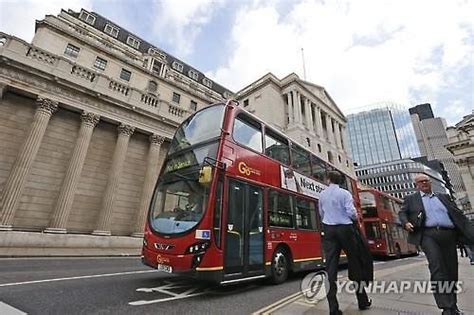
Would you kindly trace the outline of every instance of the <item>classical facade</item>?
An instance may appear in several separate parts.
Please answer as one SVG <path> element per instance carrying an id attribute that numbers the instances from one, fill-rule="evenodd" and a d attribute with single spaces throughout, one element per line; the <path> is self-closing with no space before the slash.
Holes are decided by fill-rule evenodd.
<path id="1" fill-rule="evenodd" d="M 355 176 L 352 160 L 347 153 L 346 126 L 347 121 L 344 115 L 324 88 L 309 82 L 300 79 L 296 74 L 292 73 L 281 80 L 269 72 L 268 74 L 236 93 L 236 97 L 243 107 L 277 129 L 281 131 L 325 161 L 329 162 L 350 175 Z"/>
<path id="2" fill-rule="evenodd" d="M 148 205 L 156 179 L 170 139 L 178 125 L 194 111 L 215 102 L 222 101 L 232 93 L 206 77 L 200 72 L 95 13 L 82 10 L 81 12 L 63 11 L 57 16 L 48 16 L 36 24 L 36 31 L 32 44 L 0 32 L 0 255 L 97 254 L 138 253 Z"/>
<path id="3" fill-rule="evenodd" d="M 474 198 L 474 110 L 472 113 L 466 116 L 454 126 L 447 128 L 449 143 L 445 146 L 454 156 L 455 161 L 459 169 L 465 185 L 468 199 L 464 204 L 466 204 L 465 211 L 469 211 L 474 219 L 474 204 L 473 206 Z"/>

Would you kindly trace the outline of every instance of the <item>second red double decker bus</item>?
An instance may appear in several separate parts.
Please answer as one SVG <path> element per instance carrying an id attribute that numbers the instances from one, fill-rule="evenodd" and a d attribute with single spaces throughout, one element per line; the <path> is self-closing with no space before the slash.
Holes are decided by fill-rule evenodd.
<path id="1" fill-rule="evenodd" d="M 327 171 L 336 169 L 232 102 L 210 106 L 197 112 L 182 123 L 172 140 L 153 195 L 145 231 L 142 259 L 145 264 L 162 271 L 185 274 L 223 284 L 268 277 L 277 283 L 285 281 L 290 270 L 308 270 L 323 266 L 320 226 L 317 201 L 319 194 L 325 187 L 323 180 Z M 344 187 L 351 191 L 357 191 L 355 180 L 346 175 Z M 357 192 L 354 199 L 358 202 Z"/>
<path id="2" fill-rule="evenodd" d="M 417 250 L 416 246 L 407 242 L 407 232 L 402 227 L 398 218 L 398 213 L 402 204 L 401 200 L 375 189 L 368 189 L 361 189 L 359 194 L 365 231 L 370 250 L 373 255 L 385 257 L 399 257 L 403 255 L 416 254 Z"/>

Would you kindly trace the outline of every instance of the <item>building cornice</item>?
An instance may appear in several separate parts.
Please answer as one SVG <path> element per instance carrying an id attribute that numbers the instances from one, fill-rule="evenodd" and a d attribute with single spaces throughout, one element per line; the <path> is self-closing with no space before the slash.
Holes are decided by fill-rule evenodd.
<path id="1" fill-rule="evenodd" d="M 196 84 L 202 85 L 204 88 L 224 97 L 225 93 L 233 94 L 232 92 L 208 77 L 203 73 L 197 70 L 186 63 L 156 47 L 136 34 L 128 31 L 124 28 L 95 12 L 90 12 L 81 8 L 80 12 L 75 12 L 71 10 L 66 11 L 62 10 L 60 15 L 65 19 L 70 19 L 72 23 L 76 25 L 79 24 L 86 26 L 88 31 L 93 31 L 99 33 L 104 36 L 109 40 L 117 41 L 122 45 L 124 49 L 132 51 L 139 56 L 143 56 L 151 48 L 159 51 L 168 56 L 169 62 L 177 61 L 185 66 L 185 73 L 189 70 L 193 70 L 198 72 L 202 80 L 207 79 L 213 82 L 213 87 L 208 87 L 202 82 L 196 81 Z M 104 32 L 104 30 L 97 25 L 107 23 L 115 25 L 127 36 L 131 36 L 139 40 L 141 43 L 140 48 L 130 47 L 123 41 L 124 36 L 119 36 L 119 38 L 115 38 Z M 78 17 L 80 17 L 81 11 L 93 15 L 97 20 L 92 24 L 86 23 Z M 171 72 L 175 70 L 170 67 Z M 100 20 L 100 23 L 96 22 Z"/>
<path id="2" fill-rule="evenodd" d="M 90 111 L 99 115 L 105 120 L 120 122 L 132 125 L 146 133 L 153 134 L 160 134 L 167 138 L 171 139 L 175 129 L 188 115 L 184 109 L 172 105 L 162 100 L 158 100 L 154 103 L 146 103 L 142 92 L 130 88 L 126 90 L 119 90 L 113 85 L 114 81 L 107 77 L 98 75 L 92 83 L 86 72 L 78 72 L 76 65 L 58 56 L 52 55 L 22 41 L 0 33 L 0 36 L 7 38 L 7 42 L 0 49 L 0 84 L 8 89 L 35 99 L 38 95 L 45 96 L 60 103 L 61 107 L 69 108 L 78 111 Z"/>
<path id="3" fill-rule="evenodd" d="M 302 81 L 294 72 L 290 74 L 280 81 L 273 73 L 268 73 L 263 76 L 249 85 L 245 87 L 236 93 L 236 98 L 243 99 L 255 91 L 264 86 L 271 83 L 276 85 L 284 95 L 286 93 L 285 89 L 289 89 L 294 84 L 297 88 L 304 92 L 307 97 L 314 102 L 316 100 L 320 104 L 324 105 L 324 109 L 330 112 L 334 118 L 340 118 L 344 124 L 348 122 L 345 116 L 340 110 L 333 100 L 328 95 L 324 88 L 320 87 L 322 90 L 321 93 L 325 93 L 326 99 L 324 99 L 317 95 L 306 86 L 305 85 L 306 81 Z M 316 87 L 320 86 L 312 84 Z"/>
<path id="4" fill-rule="evenodd" d="M 163 77 L 154 74 L 149 70 L 143 67 L 143 56 L 138 52 L 133 51 L 129 48 L 121 47 L 125 45 L 118 41 L 116 43 L 107 38 L 107 40 L 94 33 L 98 31 L 94 28 L 94 32 L 70 21 L 66 19 L 62 19 L 52 16 L 41 21 L 37 22 L 40 27 L 47 27 L 67 37 L 72 38 L 84 45 L 87 45 L 115 59 L 119 60 L 136 71 L 140 72 L 151 80 L 160 81 L 158 82 L 169 84 L 183 92 L 190 93 L 197 97 L 202 102 L 206 104 L 209 103 L 222 101 L 223 97 L 216 92 L 191 80 L 186 78 L 181 74 L 177 72 L 169 66 L 167 62 L 161 61 L 167 66 L 167 75 Z M 193 84 L 200 88 L 192 88 Z M 91 68 L 90 71 L 97 72 Z"/>

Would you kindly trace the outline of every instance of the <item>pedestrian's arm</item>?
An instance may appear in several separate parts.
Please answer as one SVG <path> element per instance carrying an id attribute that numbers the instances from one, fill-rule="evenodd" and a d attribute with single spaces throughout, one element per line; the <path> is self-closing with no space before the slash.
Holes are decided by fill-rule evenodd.
<path id="1" fill-rule="evenodd" d="M 405 197 L 400 211 L 399 212 L 399 218 L 402 226 L 407 230 L 411 232 L 415 231 L 414 230 L 414 227 L 412 223 L 409 222 L 408 218 L 408 214 L 410 211 L 408 197 Z"/>
<path id="2" fill-rule="evenodd" d="M 408 207 L 409 201 L 408 203 L 408 198 L 405 197 L 403 200 L 403 203 L 400 210 L 398 214 L 399 216 L 400 221 L 403 227 L 405 224 L 409 222 L 408 219 L 409 205 Z"/>
<path id="3" fill-rule="evenodd" d="M 321 221 L 321 223 L 324 217 L 323 202 L 321 198 L 320 198 L 318 203 L 319 213 Z"/>
<path id="4" fill-rule="evenodd" d="M 354 202 L 351 194 L 347 192 L 347 194 L 345 194 L 344 207 L 347 215 L 354 221 L 356 221 L 357 220 L 356 211 L 354 204 Z"/>

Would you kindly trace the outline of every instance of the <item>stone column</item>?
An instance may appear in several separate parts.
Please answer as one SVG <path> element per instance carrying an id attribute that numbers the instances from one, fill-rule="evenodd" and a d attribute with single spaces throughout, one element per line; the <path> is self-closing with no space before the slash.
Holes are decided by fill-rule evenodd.
<path id="1" fill-rule="evenodd" d="M 323 132 L 322 125 L 321 112 L 320 108 L 317 106 L 315 106 L 315 116 L 316 122 L 315 120 L 316 126 L 316 132 L 318 136 L 323 137 Z"/>
<path id="2" fill-rule="evenodd" d="M 294 120 L 293 114 L 292 103 L 292 97 L 291 92 L 288 92 L 287 95 L 288 105 L 287 103 L 288 108 L 287 111 L 288 109 L 289 124 L 293 124 Z"/>
<path id="3" fill-rule="evenodd" d="M 111 235 L 110 227 L 115 199 L 118 186 L 128 145 L 130 138 L 134 131 L 134 127 L 127 125 L 121 124 L 118 128 L 118 137 L 114 153 L 111 167 L 102 203 L 102 207 L 98 222 L 97 227 L 91 234 L 107 236 Z"/>
<path id="4" fill-rule="evenodd" d="M 334 133 L 332 129 L 333 118 L 328 114 L 326 115 L 327 123 L 328 138 L 328 142 L 329 142 L 335 145 L 335 142 Z"/>
<path id="5" fill-rule="evenodd" d="M 94 128 L 99 121 L 99 116 L 89 112 L 82 112 L 81 121 L 82 121 L 75 147 L 64 179 L 62 184 L 57 203 L 50 222 L 50 226 L 44 231 L 48 233 L 66 233 L 66 227 L 73 202 L 77 186 L 82 170 Z"/>
<path id="6" fill-rule="evenodd" d="M 164 137 L 154 134 L 150 136 L 150 145 L 148 155 L 147 165 L 145 177 L 141 196 L 140 200 L 140 204 L 136 214 L 136 219 L 134 228 L 133 232 L 131 236 L 136 237 L 143 237 L 143 232 L 150 203 L 153 192 L 154 187 L 158 176 L 159 167 L 158 162 L 161 146 L 165 139 Z"/>
<path id="7" fill-rule="evenodd" d="M 303 125 L 302 113 L 301 108 L 301 96 L 299 92 L 297 90 L 296 93 L 296 99 L 295 103 L 296 103 L 295 109 L 297 118 L 296 120 L 298 124 Z"/>
<path id="8" fill-rule="evenodd" d="M 341 136 L 339 127 L 340 125 L 336 120 L 334 121 L 335 127 L 335 135 L 334 135 L 336 140 L 335 142 L 337 147 L 340 148 L 342 148 Z"/>
<path id="9" fill-rule="evenodd" d="M 7 84 L 3 83 L 0 83 L 0 99 L 2 99 L 4 94 L 6 94 L 8 88 Z"/>
<path id="10" fill-rule="evenodd" d="M 345 127 L 341 125 L 341 147 L 344 151 L 347 146 L 347 134 L 346 127 Z"/>
<path id="11" fill-rule="evenodd" d="M 294 100 L 293 92 L 291 91 L 289 93 L 288 91 L 289 105 L 290 124 L 294 124 L 296 119 L 295 115 Z"/>
<path id="12" fill-rule="evenodd" d="M 18 204 L 20 200 L 27 176 L 35 159 L 47 127 L 49 121 L 52 115 L 58 108 L 58 103 L 49 99 L 38 97 L 36 103 L 38 107 L 34 116 L 34 118 L 27 136 L 21 148 L 7 180 L 3 192 L 1 217 L 0 226 L 0 230 L 12 230 L 13 221 Z"/>
<path id="13" fill-rule="evenodd" d="M 310 131 L 313 130 L 312 115 L 311 105 L 311 101 L 308 99 L 307 98 L 305 103 L 306 109 L 306 115 L 307 127 Z"/>

